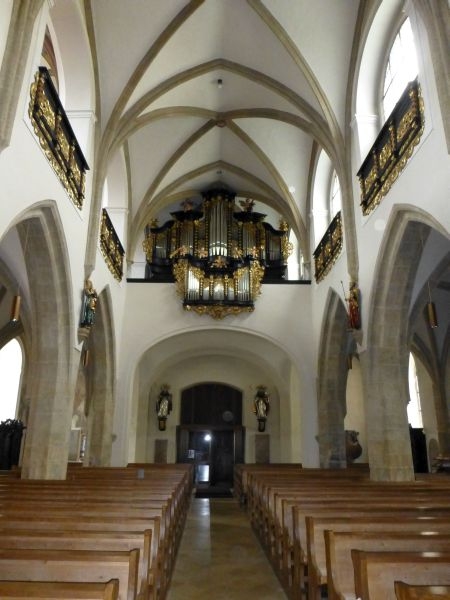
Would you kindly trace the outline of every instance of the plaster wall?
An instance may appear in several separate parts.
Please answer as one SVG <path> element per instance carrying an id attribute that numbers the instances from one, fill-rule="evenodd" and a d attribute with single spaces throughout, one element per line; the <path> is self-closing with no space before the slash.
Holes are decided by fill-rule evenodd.
<path id="1" fill-rule="evenodd" d="M 0 165 L 2 209 L 0 216 L 0 240 L 19 221 L 24 212 L 42 202 L 53 202 L 63 232 L 66 256 L 70 257 L 70 262 L 67 266 L 72 286 L 71 304 L 73 308 L 72 337 L 78 347 L 77 336 L 85 275 L 84 264 L 84 250 L 86 243 L 91 206 L 91 171 L 87 171 L 85 200 L 81 211 L 73 204 L 43 153 L 28 116 L 29 94 L 31 84 L 40 61 L 41 50 L 48 16 L 47 8 L 43 8 L 33 31 L 30 54 L 27 65 L 27 74 L 24 78 L 12 134 L 10 146 L 3 151 Z M 101 253 L 98 248 L 95 273 L 89 274 L 99 295 L 106 286 L 110 288 L 114 314 L 117 319 L 114 323 L 116 331 L 121 332 L 121 320 L 116 317 L 123 314 L 124 283 L 120 284 L 114 280 L 106 266 Z M 77 110 L 72 98 L 71 123 L 81 143 L 83 152 L 89 164 L 93 165 L 93 124 L 92 115 L 86 108 L 84 101 L 81 112 Z"/>
<path id="2" fill-rule="evenodd" d="M 278 391 L 268 373 L 262 373 L 259 365 L 230 356 L 210 356 L 199 359 L 187 359 L 170 369 L 161 371 L 149 381 L 147 369 L 141 369 L 139 403 L 142 408 L 139 412 L 143 421 L 146 414 L 146 432 L 142 431 L 141 437 L 136 440 L 136 459 L 146 456 L 148 460 L 153 461 L 154 442 L 155 438 L 168 440 L 168 462 L 176 462 L 176 426 L 180 423 L 181 395 L 184 389 L 200 383 L 214 382 L 226 384 L 239 389 L 242 393 L 242 424 L 246 429 L 245 458 L 246 462 L 254 462 L 254 438 L 257 431 L 257 421 L 253 411 L 253 399 L 256 392 L 256 386 L 260 383 L 268 386 L 270 397 L 270 410 L 266 425 L 266 431 L 271 437 L 271 462 L 279 462 L 282 442 L 280 438 L 280 420 L 285 420 L 281 414 L 286 408 L 280 406 Z M 164 382 L 169 382 L 173 400 L 173 409 L 167 421 L 167 428 L 164 433 L 158 430 L 155 406 L 161 386 Z"/>
<path id="3" fill-rule="evenodd" d="M 259 377 L 252 384 L 262 383 L 266 373 L 271 373 L 271 380 L 277 382 L 276 386 L 282 402 L 286 402 L 288 418 L 283 421 L 297 442 L 284 441 L 278 450 L 275 444 L 273 451 L 286 458 L 298 460 L 300 445 L 307 461 L 315 462 L 315 437 L 317 426 L 314 375 L 309 351 L 311 336 L 310 287 L 302 285 L 265 285 L 253 313 L 227 317 L 222 321 L 215 321 L 206 315 L 202 317 L 184 310 L 172 284 L 150 284 L 128 283 L 126 305 L 134 309 L 126 309 L 126 326 L 120 341 L 121 353 L 118 369 L 118 391 L 115 416 L 116 441 L 113 447 L 113 460 L 117 465 L 129 460 L 129 452 L 134 453 L 134 448 L 144 448 L 132 435 L 133 427 L 143 416 L 139 409 L 139 394 L 148 394 L 149 384 L 154 376 L 164 370 L 164 362 L 170 363 L 170 369 L 193 356 L 204 358 L 210 353 L 218 355 L 217 342 L 222 343 L 220 357 L 233 355 L 250 360 L 259 367 Z M 151 353 L 145 360 L 145 369 L 151 374 L 144 386 L 136 369 L 147 351 Z M 307 441 L 301 439 L 304 431 L 310 432 Z M 300 402 L 302 406 L 301 411 L 290 407 Z M 227 376 L 229 383 L 235 374 L 232 370 Z M 200 373 L 202 381 L 206 375 Z"/>

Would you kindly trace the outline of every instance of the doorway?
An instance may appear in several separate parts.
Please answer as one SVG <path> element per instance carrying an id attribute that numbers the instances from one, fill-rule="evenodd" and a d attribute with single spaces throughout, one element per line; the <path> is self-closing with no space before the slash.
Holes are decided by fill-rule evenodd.
<path id="1" fill-rule="evenodd" d="M 244 438 L 245 432 L 242 426 L 242 392 L 232 386 L 216 383 L 202 383 L 183 390 L 181 400 L 180 424 L 177 430 L 177 462 L 191 462 L 194 466 L 195 478 L 194 482 L 198 493 L 203 490 L 205 495 L 229 495 L 233 484 L 233 472 L 235 463 L 244 461 Z"/>
<path id="2" fill-rule="evenodd" d="M 177 429 L 177 462 L 194 464 L 194 485 L 196 486 L 197 496 L 207 497 L 212 496 L 230 496 L 233 485 L 234 464 L 244 462 L 245 429 L 240 426 L 224 428 L 217 427 L 189 426 L 180 425 Z"/>

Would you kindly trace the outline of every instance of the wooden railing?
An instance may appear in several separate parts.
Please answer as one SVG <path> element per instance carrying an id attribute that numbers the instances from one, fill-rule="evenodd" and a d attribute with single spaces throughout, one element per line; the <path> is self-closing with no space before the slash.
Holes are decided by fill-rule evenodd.
<path id="1" fill-rule="evenodd" d="M 39 67 L 30 91 L 29 115 L 35 132 L 46 157 L 60 180 L 69 196 L 77 207 L 81 210 L 85 195 L 85 174 L 89 168 L 68 119 L 48 71 L 45 67 Z"/>
<path id="2" fill-rule="evenodd" d="M 315 265 L 315 278 L 317 283 L 324 279 L 336 261 L 342 249 L 343 243 L 343 238 L 341 212 L 339 211 L 335 216 L 329 226 L 313 254 Z"/>
<path id="3" fill-rule="evenodd" d="M 406 165 L 421 137 L 424 125 L 423 102 L 420 93 L 420 88 L 417 78 L 414 82 L 410 82 L 384 125 L 357 174 L 360 182 L 361 192 L 361 205 L 363 214 L 367 215 L 376 208 Z"/>
<path id="4" fill-rule="evenodd" d="M 110 271 L 117 280 L 121 282 L 123 275 L 123 270 L 124 256 L 125 252 L 108 214 L 106 209 L 102 209 L 102 216 L 100 232 L 100 248 L 106 263 Z"/>

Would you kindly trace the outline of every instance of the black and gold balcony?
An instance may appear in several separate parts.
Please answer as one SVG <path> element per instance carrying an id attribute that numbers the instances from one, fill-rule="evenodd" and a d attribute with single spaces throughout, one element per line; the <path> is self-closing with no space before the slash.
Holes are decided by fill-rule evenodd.
<path id="1" fill-rule="evenodd" d="M 46 157 L 65 189 L 67 193 L 78 209 L 82 208 L 85 195 L 85 180 L 86 172 L 89 168 L 71 126 L 48 71 L 45 67 L 39 67 L 30 91 L 29 116 L 35 132 Z"/>
<path id="2" fill-rule="evenodd" d="M 323 280 L 329 272 L 339 256 L 343 246 L 343 235 L 341 214 L 340 210 L 335 216 L 329 226 L 314 252 L 313 255 L 315 263 L 315 278 L 317 283 Z"/>
<path id="3" fill-rule="evenodd" d="M 415 147 L 419 143 L 424 127 L 424 112 L 418 79 L 409 83 L 380 132 L 372 147 L 357 174 L 360 183 L 361 193 L 361 205 L 363 214 L 367 215 L 375 209 L 389 190 L 406 165 Z"/>
<path id="4" fill-rule="evenodd" d="M 110 271 L 117 281 L 121 281 L 123 276 L 123 270 L 124 256 L 125 252 L 106 209 L 102 209 L 102 216 L 100 230 L 100 248 L 105 261 Z"/>
<path id="5" fill-rule="evenodd" d="M 266 215 L 253 211 L 254 201 L 250 199 L 242 200 L 239 208 L 235 201 L 236 195 L 228 190 L 212 190 L 203 194 L 203 199 L 199 206 L 189 199 L 182 203 L 182 209 L 169 214 L 174 218 L 159 226 L 156 221 L 146 228 L 144 247 L 147 259 L 147 276 L 156 281 L 175 281 L 177 290 L 183 301 L 183 308 L 220 319 L 227 315 L 253 311 L 255 300 L 261 292 L 261 286 L 266 277 L 272 280 L 284 279 L 288 255 L 292 250 L 288 240 L 289 228 L 283 221 L 278 231 L 264 221 Z"/>

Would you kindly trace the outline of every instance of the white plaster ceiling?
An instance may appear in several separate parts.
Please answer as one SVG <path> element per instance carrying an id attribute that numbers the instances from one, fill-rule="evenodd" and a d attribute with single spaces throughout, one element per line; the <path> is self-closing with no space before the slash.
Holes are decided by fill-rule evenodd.
<path id="1" fill-rule="evenodd" d="M 123 149 L 128 162 L 130 198 L 125 202 L 131 218 L 128 252 L 135 248 L 147 222 L 170 205 L 178 205 L 184 198 L 218 184 L 231 187 L 238 195 L 251 196 L 270 206 L 289 221 L 304 250 L 308 245 L 309 210 L 308 181 L 315 141 L 335 153 L 344 152 L 345 109 L 351 54 L 360 0 L 158 0 L 91 0 L 90 4 L 99 78 L 100 121 L 103 137 L 101 153 L 112 155 L 117 146 Z"/>

